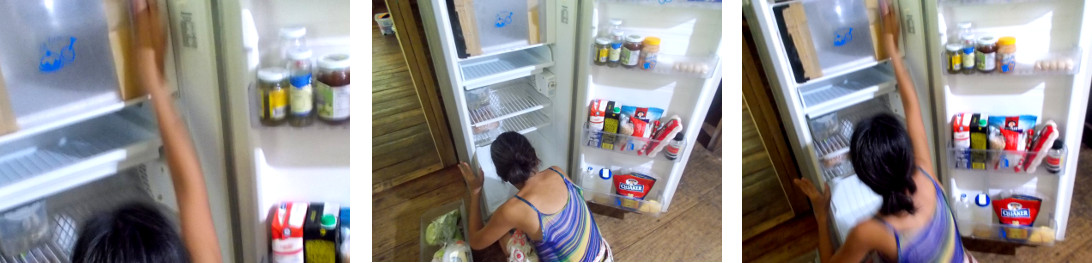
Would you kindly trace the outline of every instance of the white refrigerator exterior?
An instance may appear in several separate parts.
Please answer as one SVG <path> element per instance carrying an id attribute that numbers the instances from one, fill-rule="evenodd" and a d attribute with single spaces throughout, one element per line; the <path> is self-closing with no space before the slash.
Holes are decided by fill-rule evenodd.
<path id="1" fill-rule="evenodd" d="M 500 130 L 518 131 L 528 137 L 545 167 L 556 165 L 564 169 L 575 182 L 581 182 L 589 159 L 597 165 L 611 164 L 624 167 L 648 165 L 659 180 L 646 200 L 654 199 L 664 205 L 652 214 L 667 211 L 667 207 L 682 175 L 690 150 L 680 153 L 679 161 L 671 162 L 658 155 L 654 159 L 587 150 L 575 138 L 583 138 L 589 103 L 594 98 L 619 100 L 631 104 L 664 108 L 666 117 L 676 114 L 682 117 L 687 145 L 693 145 L 720 80 L 719 58 L 721 54 L 720 19 L 720 3 L 674 3 L 662 6 L 656 1 L 596 1 L 550 0 L 536 1 L 540 16 L 540 44 L 518 45 L 502 51 L 459 59 L 449 8 L 444 0 L 421 2 L 421 12 L 448 118 L 452 120 L 451 128 L 459 158 L 485 171 L 484 213 L 488 215 L 516 193 L 515 188 L 501 180 L 494 170 L 488 146 L 499 132 L 474 134 L 479 125 L 500 119 Z M 604 20 L 595 17 L 612 9 L 634 29 L 664 37 L 661 53 L 670 58 L 699 60 L 708 66 L 708 74 L 703 77 L 681 77 L 670 74 L 654 75 L 660 78 L 643 77 L 647 72 L 623 70 L 607 70 L 602 67 L 590 67 L 591 46 Z M 495 109 L 504 116 L 483 121 L 476 112 L 470 110 L 477 89 L 489 88 L 492 96 L 500 96 L 513 79 L 518 83 L 527 82 L 528 97 L 546 97 L 515 111 Z M 656 80 L 656 85 L 625 88 L 642 82 L 619 80 L 624 77 Z M 614 87 L 601 84 L 595 76 L 612 76 Z M 659 67 L 670 69 L 672 59 L 662 59 Z M 657 19 L 645 19 L 659 16 L 658 11 L 667 11 L 668 16 Z M 496 71 L 480 72 L 480 68 L 504 68 Z M 586 190 L 586 198 L 591 199 L 596 193 Z M 628 15 L 620 15 L 622 10 L 634 11 Z"/>

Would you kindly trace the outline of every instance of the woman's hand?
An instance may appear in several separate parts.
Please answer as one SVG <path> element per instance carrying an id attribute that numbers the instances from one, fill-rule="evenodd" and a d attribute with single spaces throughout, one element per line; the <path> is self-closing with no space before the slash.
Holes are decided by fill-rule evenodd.
<path id="1" fill-rule="evenodd" d="M 131 14 L 131 24 L 134 36 L 132 50 L 141 83 L 146 88 L 159 87 L 163 85 L 164 55 L 165 55 L 166 39 L 157 0 L 130 0 Z"/>
<path id="2" fill-rule="evenodd" d="M 466 162 L 462 162 L 458 164 L 464 179 L 468 187 L 472 194 L 480 194 L 484 180 L 483 175 L 485 174 L 480 168 L 478 173 L 474 173 L 470 167 Z"/>
<path id="3" fill-rule="evenodd" d="M 829 211 L 830 198 L 831 198 L 829 183 L 825 185 L 825 189 L 821 194 L 809 179 L 794 179 L 794 183 L 810 200 L 815 210 L 816 216 L 827 216 Z"/>
<path id="4" fill-rule="evenodd" d="M 900 35 L 900 31 L 899 18 L 896 16 L 894 4 L 888 2 L 894 0 L 879 0 L 881 20 L 882 25 L 879 27 L 882 31 L 881 36 L 881 40 L 885 46 L 885 48 L 893 49 L 897 50 L 898 46 L 898 38 Z M 890 38 L 886 37 L 889 35 L 891 36 Z"/>

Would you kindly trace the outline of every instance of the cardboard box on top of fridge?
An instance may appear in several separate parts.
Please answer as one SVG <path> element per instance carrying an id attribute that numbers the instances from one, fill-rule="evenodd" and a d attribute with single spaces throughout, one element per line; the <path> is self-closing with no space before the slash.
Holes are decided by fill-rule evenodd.
<path id="1" fill-rule="evenodd" d="M 103 0 L 105 6 L 105 10 L 109 34 L 110 47 L 113 54 L 113 60 L 116 67 L 116 73 L 118 81 L 118 91 L 122 100 L 130 100 L 147 94 L 139 85 L 139 79 L 137 79 L 135 62 L 130 51 L 132 47 L 132 29 L 128 0 Z"/>
<path id="2" fill-rule="evenodd" d="M 0 135 L 7 134 L 16 131 L 18 128 L 10 100 L 5 85 L 3 74 L 0 74 Z M 0 68 L 4 67 L 0 64 Z M 0 72 L 2 72 L 1 68 Z"/>

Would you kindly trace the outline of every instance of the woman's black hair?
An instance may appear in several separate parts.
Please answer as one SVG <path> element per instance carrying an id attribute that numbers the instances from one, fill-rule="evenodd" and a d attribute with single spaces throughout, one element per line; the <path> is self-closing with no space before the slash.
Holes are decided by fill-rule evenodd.
<path id="1" fill-rule="evenodd" d="M 190 262 L 190 257 L 179 234 L 174 227 L 173 223 L 154 206 L 142 203 L 133 203 L 121 207 L 113 212 L 101 214 L 85 222 L 76 243 L 72 257 L 73 263 L 100 263 L 115 262 L 160 263 Z"/>
<path id="2" fill-rule="evenodd" d="M 491 157 L 498 174 L 501 179 L 514 185 L 518 185 L 523 183 L 535 173 L 540 163 L 534 148 L 526 137 L 516 132 L 509 131 L 499 135 L 491 145 Z"/>
<path id="3" fill-rule="evenodd" d="M 913 214 L 916 210 L 910 194 L 916 192 L 916 186 L 912 178 L 916 166 L 914 154 L 911 142 L 904 124 L 896 117 L 890 114 L 884 113 L 870 118 L 865 118 L 857 124 L 850 142 L 850 152 L 851 162 L 857 175 L 862 182 L 883 198 L 883 203 L 880 209 L 880 214 L 885 215 L 895 214 L 904 211 Z"/>

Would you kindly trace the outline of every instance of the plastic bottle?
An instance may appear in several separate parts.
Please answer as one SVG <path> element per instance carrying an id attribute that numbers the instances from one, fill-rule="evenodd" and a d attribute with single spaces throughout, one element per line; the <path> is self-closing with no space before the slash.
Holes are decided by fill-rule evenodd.
<path id="1" fill-rule="evenodd" d="M 681 151 L 684 147 L 685 143 L 683 140 L 683 133 L 679 132 L 668 145 L 665 150 L 665 157 L 669 160 L 676 160 Z"/>
<path id="2" fill-rule="evenodd" d="M 971 207 L 971 203 L 966 193 L 962 193 L 956 205 L 958 210 L 954 212 L 957 218 L 958 230 L 961 234 L 969 234 L 973 232 L 974 226 L 972 211 Z"/>
<path id="3" fill-rule="evenodd" d="M 609 50 L 607 67 L 617 67 L 620 65 L 621 57 L 621 50 L 623 49 L 624 39 L 624 33 L 620 31 L 616 31 L 611 34 L 610 50 Z"/>
<path id="4" fill-rule="evenodd" d="M 991 199 L 988 194 L 984 193 L 980 193 L 975 196 L 975 203 L 973 214 L 972 212 L 973 217 L 972 221 L 976 224 L 996 224 L 1000 221 L 994 220 L 994 213 L 992 209 L 992 203 Z M 972 231 L 974 227 L 972 224 Z"/>
<path id="5" fill-rule="evenodd" d="M 290 104 L 289 125 L 297 127 L 310 126 L 314 121 L 314 100 L 312 66 L 312 53 L 311 49 L 301 48 L 288 51 L 288 61 L 287 65 L 290 73 L 289 82 L 291 86 L 289 92 L 290 98 L 289 100 Z"/>
<path id="6" fill-rule="evenodd" d="M 998 71 L 1002 73 L 1013 73 L 1015 69 L 1015 52 L 1016 50 L 1014 37 L 1002 37 L 998 39 L 997 46 L 997 56 L 996 54 Z"/>
<path id="7" fill-rule="evenodd" d="M 1050 172 L 1055 174 L 1060 173 L 1062 168 L 1064 164 L 1064 159 L 1066 152 L 1064 148 L 1064 143 L 1060 140 L 1056 140 L 1053 145 L 1051 149 L 1047 152 L 1046 163 L 1046 169 Z"/>

